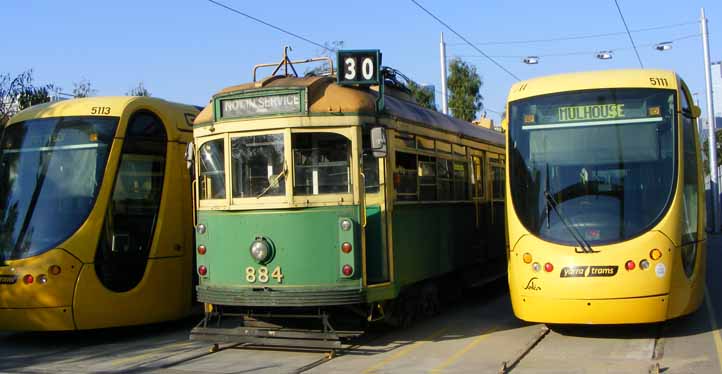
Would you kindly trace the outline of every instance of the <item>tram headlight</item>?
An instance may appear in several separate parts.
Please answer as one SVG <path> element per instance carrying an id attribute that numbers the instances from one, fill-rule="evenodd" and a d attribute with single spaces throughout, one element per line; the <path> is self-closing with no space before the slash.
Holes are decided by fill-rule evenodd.
<path id="1" fill-rule="evenodd" d="M 649 260 L 643 259 L 639 262 L 639 265 L 640 269 L 645 270 L 649 268 L 650 266 Z"/>
<path id="2" fill-rule="evenodd" d="M 658 249 L 656 248 L 651 250 L 649 255 L 652 260 L 659 260 L 662 256 L 662 252 Z"/>
<path id="3" fill-rule="evenodd" d="M 201 234 L 205 234 L 206 230 L 206 226 L 203 224 L 198 224 L 196 227 L 196 229 L 197 233 Z"/>
<path id="4" fill-rule="evenodd" d="M 251 257 L 259 263 L 264 263 L 268 261 L 271 257 L 272 251 L 270 244 L 265 238 L 261 237 L 257 237 L 251 244 L 249 249 Z"/>
<path id="5" fill-rule="evenodd" d="M 39 284 L 46 284 L 48 281 L 48 279 L 46 275 L 44 274 L 40 275 L 39 275 L 37 279 Z"/>
<path id="6" fill-rule="evenodd" d="M 348 231 L 351 229 L 352 225 L 351 221 L 348 219 L 342 219 L 340 223 L 341 229 L 344 231 Z"/>
<path id="7" fill-rule="evenodd" d="M 539 272 L 541 270 L 541 266 L 538 262 L 534 262 L 532 265 L 532 269 L 536 272 Z"/>

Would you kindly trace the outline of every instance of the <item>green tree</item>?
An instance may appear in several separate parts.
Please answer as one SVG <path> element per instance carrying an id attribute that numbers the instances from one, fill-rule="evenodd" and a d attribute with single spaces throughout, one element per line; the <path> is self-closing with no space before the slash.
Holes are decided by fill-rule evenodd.
<path id="1" fill-rule="evenodd" d="M 319 56 L 332 58 L 331 59 L 336 66 L 336 51 L 344 48 L 344 41 L 340 40 L 335 40 L 337 41 L 324 42 L 325 49 L 317 52 L 318 57 Z M 307 68 L 304 72 L 304 76 L 320 76 L 330 71 L 328 63 L 323 63 L 312 68 Z"/>
<path id="2" fill-rule="evenodd" d="M 76 98 L 81 98 L 93 96 L 96 94 L 97 90 L 93 89 L 91 83 L 87 79 L 83 78 L 80 82 L 73 82 L 74 89 L 73 87 L 72 95 Z"/>
<path id="3" fill-rule="evenodd" d="M 12 76 L 9 74 L 0 74 L 0 126 L 5 124 L 9 119 L 13 115 L 19 110 L 18 102 L 19 94 L 32 85 L 32 70 L 28 70 L 16 76 Z"/>
<path id="4" fill-rule="evenodd" d="M 470 65 L 458 58 L 454 58 L 450 63 L 448 82 L 448 88 L 450 92 L 449 105 L 454 117 L 470 122 L 476 117 L 476 113 L 483 108 L 483 98 L 480 93 L 480 89 L 483 84 L 481 78 L 477 72 L 475 66 Z"/>
<path id="5" fill-rule="evenodd" d="M 126 94 L 126 96 L 152 96 L 150 92 L 145 88 L 143 82 L 139 82 L 137 86 L 129 90 Z"/>
<path id="6" fill-rule="evenodd" d="M 26 88 L 19 93 L 17 101 L 19 109 L 22 110 L 38 104 L 46 103 L 51 101 L 51 93 L 58 90 L 51 84 L 46 85 L 38 87 L 31 86 Z"/>
<path id="7" fill-rule="evenodd" d="M 709 162 L 706 160 L 709 160 L 709 144 L 708 139 L 704 139 L 702 143 L 703 163 L 705 175 L 709 175 L 710 173 L 709 166 Z M 718 167 L 722 165 L 722 129 L 715 131 L 717 154 L 717 160 L 716 164 Z"/>
<path id="8" fill-rule="evenodd" d="M 436 111 L 435 99 L 434 92 L 427 87 L 420 85 L 413 81 L 408 81 L 408 87 L 411 92 L 412 98 L 420 105 L 426 108 Z"/>

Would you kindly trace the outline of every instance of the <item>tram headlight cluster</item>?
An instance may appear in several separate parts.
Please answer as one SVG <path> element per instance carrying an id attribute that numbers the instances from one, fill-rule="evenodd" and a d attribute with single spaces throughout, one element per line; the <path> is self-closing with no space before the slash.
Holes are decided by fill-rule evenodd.
<path id="1" fill-rule="evenodd" d="M 340 223 L 341 229 L 344 231 L 348 231 L 350 230 L 352 226 L 352 222 L 348 219 L 342 219 Z"/>
<path id="2" fill-rule="evenodd" d="M 271 257 L 272 253 L 272 249 L 270 244 L 265 238 L 261 237 L 256 237 L 254 241 L 251 244 L 249 250 L 251 257 L 259 263 L 264 263 L 269 261 Z"/>

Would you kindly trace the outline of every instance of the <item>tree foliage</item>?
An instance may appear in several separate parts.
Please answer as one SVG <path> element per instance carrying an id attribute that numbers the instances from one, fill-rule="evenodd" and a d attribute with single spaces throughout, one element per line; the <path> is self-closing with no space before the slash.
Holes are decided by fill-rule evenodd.
<path id="1" fill-rule="evenodd" d="M 0 74 L 0 125 L 4 125 L 9 119 L 13 115 L 19 111 L 33 105 L 51 101 L 51 93 L 58 91 L 54 85 L 50 84 L 39 86 L 33 85 L 33 71 L 31 69 L 21 73 L 16 76 L 9 74 Z"/>
<path id="2" fill-rule="evenodd" d="M 146 89 L 142 81 L 140 82 L 139 82 L 137 86 L 129 90 L 126 94 L 126 96 L 152 96 L 150 92 Z"/>
<path id="3" fill-rule="evenodd" d="M 715 131 L 716 144 L 717 162 L 716 163 L 717 167 L 722 166 L 722 129 Z M 702 143 L 703 163 L 705 175 L 709 175 L 710 173 L 708 159 L 709 161 L 709 143 L 707 138 Z"/>
<path id="4" fill-rule="evenodd" d="M 318 55 L 324 57 L 328 57 L 331 59 L 335 66 L 337 65 L 336 58 L 337 57 L 335 51 L 343 49 L 345 43 L 341 40 L 334 40 L 336 41 L 324 42 L 324 46 L 326 48 L 317 52 Z M 330 71 L 328 63 L 323 63 L 312 68 L 307 68 L 304 72 L 304 76 L 320 76 Z"/>
<path id="5" fill-rule="evenodd" d="M 420 85 L 412 81 L 408 81 L 408 87 L 411 92 L 412 98 L 420 105 L 426 108 L 433 110 L 437 110 L 435 103 L 435 96 L 433 91 L 424 86 Z"/>
<path id="6" fill-rule="evenodd" d="M 458 58 L 454 58 L 450 63 L 449 75 L 447 84 L 450 92 L 449 105 L 454 117 L 467 121 L 471 121 L 476 118 L 476 113 L 483 108 L 483 98 L 480 93 L 480 89 L 483 83 L 475 67 Z"/>
<path id="7" fill-rule="evenodd" d="M 79 82 L 73 82 L 74 89 L 73 87 L 72 95 L 76 98 L 81 98 L 94 96 L 97 92 L 97 90 L 93 89 L 91 83 L 87 79 L 83 79 Z"/>

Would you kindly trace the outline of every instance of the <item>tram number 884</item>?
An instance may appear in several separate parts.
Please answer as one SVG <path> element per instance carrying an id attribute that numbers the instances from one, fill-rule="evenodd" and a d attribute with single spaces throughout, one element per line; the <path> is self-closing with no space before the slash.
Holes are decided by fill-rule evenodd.
<path id="1" fill-rule="evenodd" d="M 269 275 L 269 270 L 266 266 L 262 266 L 257 269 L 251 266 L 250 266 L 245 269 L 245 278 L 248 283 L 268 283 L 271 278 L 275 279 L 278 283 L 282 283 L 283 278 L 284 276 L 280 267 L 281 266 L 276 266 L 273 271 Z"/>

